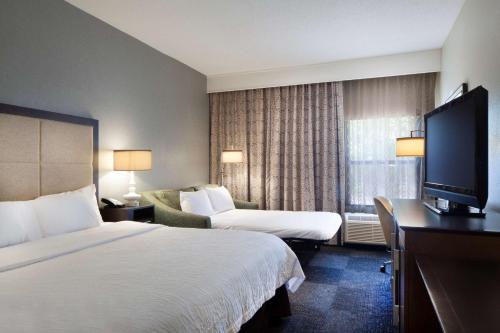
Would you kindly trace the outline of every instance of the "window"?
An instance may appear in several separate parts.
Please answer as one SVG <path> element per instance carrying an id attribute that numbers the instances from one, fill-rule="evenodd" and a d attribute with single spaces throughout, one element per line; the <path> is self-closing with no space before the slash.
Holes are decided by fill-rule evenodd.
<path id="1" fill-rule="evenodd" d="M 346 177 L 347 183 L 346 210 L 353 212 L 374 212 L 373 197 L 380 195 L 390 198 L 417 198 L 419 190 L 419 177 L 420 169 L 419 158 L 396 158 L 395 149 L 395 142 L 397 137 L 408 136 L 411 130 L 415 130 L 418 120 L 417 116 L 394 116 L 387 117 L 347 120 L 346 125 Z"/>

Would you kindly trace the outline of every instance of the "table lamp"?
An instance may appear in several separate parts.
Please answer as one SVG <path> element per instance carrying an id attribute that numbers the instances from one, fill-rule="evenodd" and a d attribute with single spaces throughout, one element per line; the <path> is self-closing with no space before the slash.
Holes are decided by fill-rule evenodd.
<path id="1" fill-rule="evenodd" d="M 127 201 L 127 206 L 139 206 L 139 200 L 141 196 L 140 194 L 136 193 L 136 187 L 134 171 L 146 171 L 152 169 L 152 150 L 113 150 L 114 160 L 114 171 L 130 171 L 129 192 L 122 197 Z"/>

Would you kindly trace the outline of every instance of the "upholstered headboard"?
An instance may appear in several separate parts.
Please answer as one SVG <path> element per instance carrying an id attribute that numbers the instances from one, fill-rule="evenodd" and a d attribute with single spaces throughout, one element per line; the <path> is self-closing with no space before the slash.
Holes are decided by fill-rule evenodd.
<path id="1" fill-rule="evenodd" d="M 94 183 L 98 187 L 98 120 L 14 106 L 0 103 L 0 201 L 21 200 L 29 200 L 39 196 L 73 190 Z"/>

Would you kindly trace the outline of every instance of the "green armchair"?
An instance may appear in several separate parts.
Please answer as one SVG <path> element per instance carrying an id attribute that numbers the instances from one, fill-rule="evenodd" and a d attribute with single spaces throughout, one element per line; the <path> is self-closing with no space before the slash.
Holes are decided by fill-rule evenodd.
<path id="1" fill-rule="evenodd" d="M 211 228 L 210 217 L 185 212 L 181 211 L 179 195 L 180 191 L 189 192 L 196 191 L 204 187 L 211 187 L 218 186 L 209 184 L 179 189 L 168 189 L 143 192 L 140 200 L 141 204 L 155 204 L 155 223 L 162 224 L 174 227 L 201 228 Z M 237 209 L 258 209 L 258 204 L 256 203 L 235 199 L 234 204 Z"/>

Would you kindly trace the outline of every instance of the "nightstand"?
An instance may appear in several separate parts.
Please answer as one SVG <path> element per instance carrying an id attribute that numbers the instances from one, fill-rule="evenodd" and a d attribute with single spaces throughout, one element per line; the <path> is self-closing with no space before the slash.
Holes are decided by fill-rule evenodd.
<path id="1" fill-rule="evenodd" d="M 154 223 L 154 205 L 150 204 L 152 205 L 147 205 L 135 207 L 124 207 L 120 208 L 105 206 L 100 207 L 100 212 L 104 222 L 113 222 L 124 221 L 124 220 L 141 222 L 146 223 Z"/>

